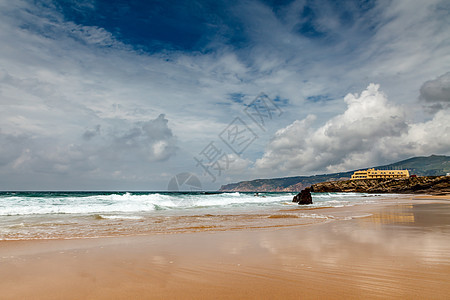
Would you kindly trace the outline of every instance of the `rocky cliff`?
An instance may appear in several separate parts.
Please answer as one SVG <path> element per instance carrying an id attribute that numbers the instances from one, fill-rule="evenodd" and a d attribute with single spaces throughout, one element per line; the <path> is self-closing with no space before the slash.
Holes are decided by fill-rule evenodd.
<path id="1" fill-rule="evenodd" d="M 347 172 L 309 176 L 300 176 L 279 178 L 263 179 L 258 179 L 227 184 L 221 187 L 219 191 L 250 192 L 298 192 L 305 188 L 317 183 L 349 179 L 355 170 Z M 431 155 L 427 157 L 415 157 L 387 165 L 373 167 L 373 168 L 387 170 L 404 169 L 408 169 L 411 174 L 415 174 L 419 176 L 440 176 L 450 172 L 450 156 Z"/>
<path id="2" fill-rule="evenodd" d="M 450 194 L 450 176 L 425 176 L 421 177 L 413 177 L 402 179 L 376 179 L 354 180 L 337 181 L 317 183 L 311 186 L 311 190 L 314 192 L 353 192 L 376 193 L 416 193 L 439 194 Z"/>

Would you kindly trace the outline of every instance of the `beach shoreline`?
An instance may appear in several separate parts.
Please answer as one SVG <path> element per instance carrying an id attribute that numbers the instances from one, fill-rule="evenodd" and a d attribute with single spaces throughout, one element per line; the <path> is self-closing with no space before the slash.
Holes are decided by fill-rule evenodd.
<path id="1" fill-rule="evenodd" d="M 0 287 L 3 299 L 123 299 L 127 298 L 176 299 L 196 299 L 200 298 L 229 299 L 243 298 L 250 299 L 272 298 L 303 299 L 332 298 L 344 299 L 411 298 L 444 299 L 450 292 L 450 284 L 447 277 L 450 272 L 450 220 L 450 196 L 413 195 L 408 199 L 391 199 L 381 203 L 340 208 L 324 208 L 344 217 L 315 224 L 272 228 L 129 236 L 88 239 L 0 241 Z M 359 217 L 344 218 L 348 212 Z"/>

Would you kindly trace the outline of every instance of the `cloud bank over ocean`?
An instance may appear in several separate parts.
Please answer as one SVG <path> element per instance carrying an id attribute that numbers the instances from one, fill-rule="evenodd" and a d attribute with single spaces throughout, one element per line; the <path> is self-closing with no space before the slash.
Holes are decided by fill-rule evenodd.
<path id="1" fill-rule="evenodd" d="M 187 171 L 205 175 L 192 159 L 222 132 L 235 117 L 241 117 L 259 137 L 240 157 L 231 157 L 229 168 L 214 185 L 207 176 L 202 177 L 205 187 L 212 189 L 225 182 L 262 177 L 312 174 L 321 172 L 345 170 L 402 159 L 415 155 L 450 154 L 448 133 L 450 49 L 450 8 L 447 1 L 347 1 L 338 5 L 333 1 L 289 1 L 273 3 L 269 1 L 175 1 L 168 3 L 129 1 L 12 1 L 0 0 L 0 189 L 164 189 L 173 175 Z M 265 92 L 283 111 L 282 117 L 271 120 L 263 132 L 247 118 L 243 109 L 261 92 Z"/>

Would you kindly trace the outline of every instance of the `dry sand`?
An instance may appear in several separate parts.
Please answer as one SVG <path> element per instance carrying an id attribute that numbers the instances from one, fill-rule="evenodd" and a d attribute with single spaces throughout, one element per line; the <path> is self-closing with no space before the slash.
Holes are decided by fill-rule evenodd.
<path id="1" fill-rule="evenodd" d="M 73 240 L 7 241 L 0 242 L 0 299 L 278 299 L 382 299 L 448 299 L 450 294 L 450 206 L 449 197 L 388 201 L 381 205 L 341 208 L 342 214 L 357 210 L 361 217 L 313 225 L 273 229 L 210 232 Z"/>

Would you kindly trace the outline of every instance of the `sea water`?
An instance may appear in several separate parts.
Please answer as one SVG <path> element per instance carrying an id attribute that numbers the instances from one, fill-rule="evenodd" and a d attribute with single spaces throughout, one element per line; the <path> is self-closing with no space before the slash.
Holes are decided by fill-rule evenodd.
<path id="1" fill-rule="evenodd" d="M 311 224 L 328 220 L 333 217 L 320 208 L 342 207 L 375 203 L 381 199 L 382 195 L 376 195 L 349 193 L 313 193 L 313 205 L 300 206 L 291 202 L 295 193 L 218 193 L 196 192 L 177 193 L 157 192 L 0 192 L 0 240 L 79 238 L 86 238 L 125 235 L 170 233 L 217 230 L 232 230 L 250 228 L 263 228 Z"/>

